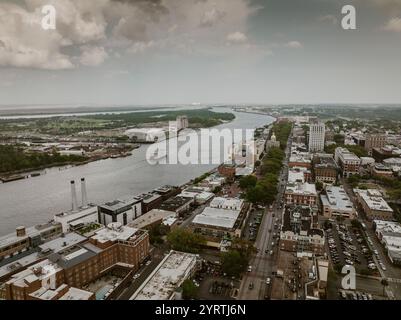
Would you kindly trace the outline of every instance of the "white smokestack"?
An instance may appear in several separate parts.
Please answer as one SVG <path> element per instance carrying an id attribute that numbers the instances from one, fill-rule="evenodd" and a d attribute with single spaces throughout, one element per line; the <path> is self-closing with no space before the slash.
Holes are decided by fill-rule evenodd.
<path id="1" fill-rule="evenodd" d="M 77 211 L 78 207 L 76 191 L 75 185 L 75 181 L 72 180 L 71 183 L 71 189 L 72 205 L 72 211 Z"/>
<path id="2" fill-rule="evenodd" d="M 81 178 L 81 189 L 82 203 L 82 207 L 85 208 L 88 206 L 87 193 L 86 189 L 86 185 L 85 178 Z"/>

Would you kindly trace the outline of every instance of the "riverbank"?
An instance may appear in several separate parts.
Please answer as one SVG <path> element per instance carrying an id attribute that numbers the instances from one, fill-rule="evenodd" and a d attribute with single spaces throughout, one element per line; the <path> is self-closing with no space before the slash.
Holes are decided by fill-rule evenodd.
<path id="1" fill-rule="evenodd" d="M 19 170 L 8 171 L 4 172 L 0 172 L 0 183 L 6 183 L 29 178 L 33 177 L 37 177 L 43 174 L 43 170 L 54 168 L 60 168 L 66 167 L 77 166 L 81 166 L 97 161 L 109 159 L 109 158 L 114 159 L 127 157 L 132 155 L 132 151 L 140 147 L 141 146 L 137 144 L 133 144 L 131 148 L 126 149 L 124 152 L 105 154 L 106 155 L 93 156 L 86 158 L 81 159 L 83 160 L 57 162 L 41 165 L 29 167 Z"/>
<path id="2" fill-rule="evenodd" d="M 184 165 L 179 163 L 175 165 L 161 164 L 151 165 L 146 159 L 147 147 L 144 146 L 133 151 L 132 156 L 116 159 L 110 159 L 92 162 L 85 165 L 69 167 L 63 170 L 56 168 L 46 169 L 46 174 L 38 176 L 34 179 L 26 179 L 0 184 L 0 218 L 2 222 L 0 226 L 0 234 L 13 232 L 14 228 L 20 224 L 31 225 L 39 224 L 52 218 L 54 214 L 68 211 L 71 206 L 69 181 L 85 177 L 87 185 L 88 200 L 93 203 L 102 203 L 126 196 L 144 193 L 164 185 L 174 185 L 179 186 L 217 167 L 215 164 Z M 237 116 L 233 121 L 214 127 L 218 129 L 252 129 L 272 123 L 274 119 L 272 117 L 233 112 Z M 209 152 L 218 154 L 223 146 L 211 145 L 212 150 Z M 224 112 L 232 112 L 229 108 L 218 108 L 217 111 Z M 199 149 L 199 153 L 204 152 L 200 144 L 195 147 Z M 197 144 L 197 141 L 188 141 L 186 143 Z M 198 136 L 203 133 L 197 131 Z"/>

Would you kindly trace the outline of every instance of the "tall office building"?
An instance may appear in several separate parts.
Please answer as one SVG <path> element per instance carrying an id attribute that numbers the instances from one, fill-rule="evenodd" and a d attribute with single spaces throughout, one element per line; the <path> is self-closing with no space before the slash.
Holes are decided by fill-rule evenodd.
<path id="1" fill-rule="evenodd" d="M 310 124 L 309 137 L 309 152 L 319 152 L 324 151 L 325 135 L 325 127 L 324 123 L 316 121 Z"/>

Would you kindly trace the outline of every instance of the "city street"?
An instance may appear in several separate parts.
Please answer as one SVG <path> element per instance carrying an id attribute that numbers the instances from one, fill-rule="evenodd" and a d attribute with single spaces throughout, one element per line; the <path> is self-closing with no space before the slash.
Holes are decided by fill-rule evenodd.
<path id="1" fill-rule="evenodd" d="M 278 193 L 275 201 L 272 206 L 272 209 L 266 208 L 255 243 L 255 247 L 259 250 L 251 260 L 249 265 L 253 268 L 251 271 L 244 274 L 237 299 L 242 300 L 261 300 L 269 297 L 271 288 L 272 275 L 277 257 L 277 253 L 278 247 L 275 242 L 273 246 L 273 233 L 275 232 L 279 234 L 279 229 L 274 230 L 274 223 L 281 224 L 282 214 L 281 202 L 285 189 L 288 172 L 288 163 L 291 147 L 291 139 L 292 133 L 291 131 L 286 151 L 286 156 L 280 176 L 278 187 Z M 270 278 L 270 285 L 265 284 L 268 277 Z M 253 283 L 253 289 L 250 289 L 250 284 Z M 269 255 L 271 250 L 273 250 L 273 255 Z"/>

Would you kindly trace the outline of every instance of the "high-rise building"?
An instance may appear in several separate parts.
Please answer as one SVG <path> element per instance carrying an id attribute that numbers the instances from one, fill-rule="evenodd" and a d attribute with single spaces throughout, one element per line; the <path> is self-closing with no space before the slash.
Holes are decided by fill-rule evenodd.
<path id="1" fill-rule="evenodd" d="M 324 123 L 316 121 L 317 122 L 313 122 L 310 124 L 309 137 L 309 152 L 320 152 L 324 150 L 325 136 L 325 127 Z"/>
<path id="2" fill-rule="evenodd" d="M 371 156 L 373 148 L 381 148 L 385 146 L 386 144 L 386 136 L 383 134 L 367 134 L 365 138 L 365 142 L 364 146 L 365 148 L 369 153 Z"/>

